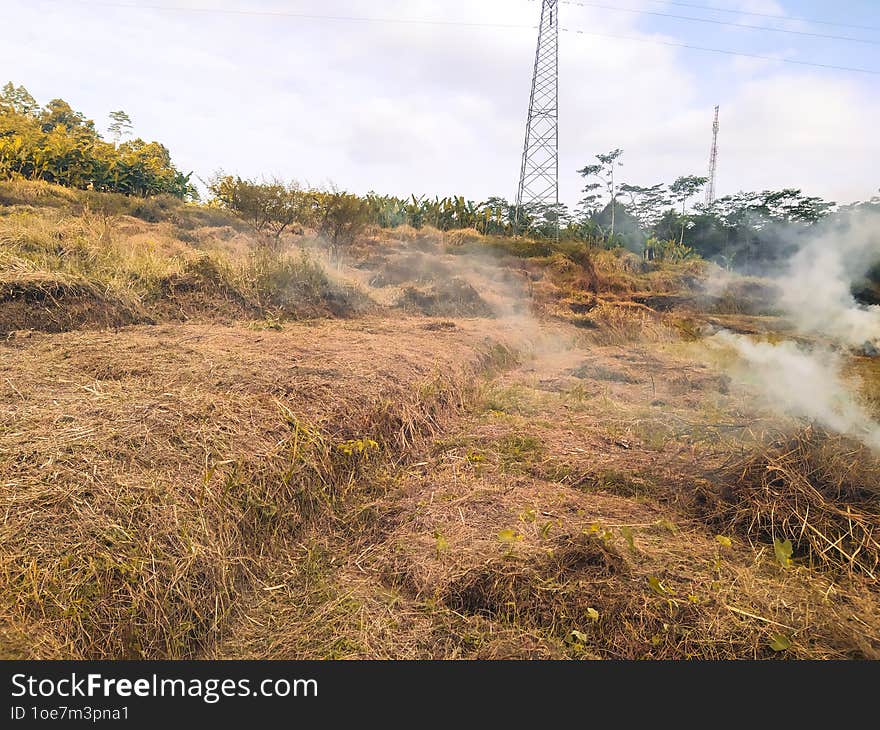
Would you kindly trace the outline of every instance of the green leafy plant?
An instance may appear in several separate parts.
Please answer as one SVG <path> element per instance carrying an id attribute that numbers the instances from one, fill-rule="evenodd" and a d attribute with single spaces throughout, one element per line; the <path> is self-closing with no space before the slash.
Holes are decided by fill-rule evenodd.
<path id="1" fill-rule="evenodd" d="M 791 648 L 792 644 L 791 638 L 786 635 L 781 633 L 777 633 L 772 636 L 769 645 L 772 650 L 777 652 L 781 652 Z"/>
<path id="2" fill-rule="evenodd" d="M 438 531 L 435 531 L 434 534 L 436 550 L 438 556 L 449 548 L 449 544 L 447 539 L 445 538 L 443 534 Z"/>
<path id="3" fill-rule="evenodd" d="M 793 549 L 791 541 L 787 538 L 784 542 L 774 538 L 773 544 L 776 561 L 783 567 L 788 569 L 792 564 L 792 559 Z"/>
<path id="4" fill-rule="evenodd" d="M 523 535 L 511 529 L 505 529 L 500 531 L 499 531 L 497 536 L 500 542 L 507 545 L 511 545 L 523 539 Z"/>

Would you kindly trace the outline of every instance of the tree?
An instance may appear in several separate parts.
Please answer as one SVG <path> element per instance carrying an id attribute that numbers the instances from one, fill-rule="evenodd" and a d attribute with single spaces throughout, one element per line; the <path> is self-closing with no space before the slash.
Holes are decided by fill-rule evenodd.
<path id="1" fill-rule="evenodd" d="M 7 82 L 0 91 L 0 114 L 14 114 L 26 116 L 34 116 L 39 112 L 40 108 L 38 103 L 30 93 L 22 86 L 15 87 L 11 82 Z"/>
<path id="2" fill-rule="evenodd" d="M 669 191 L 674 200 L 681 203 L 682 208 L 681 213 L 681 230 L 679 244 L 683 246 L 684 238 L 684 232 L 686 225 L 685 215 L 687 201 L 695 195 L 708 181 L 708 177 L 692 176 L 682 176 L 675 180 L 670 187 Z"/>
<path id="3" fill-rule="evenodd" d="M 117 146 L 123 137 L 128 136 L 131 132 L 133 125 L 129 116 L 122 110 L 109 112 L 109 116 L 111 122 L 108 128 L 115 146 Z"/>
<path id="4" fill-rule="evenodd" d="M 208 187 L 220 204 L 243 218 L 258 232 L 271 235 L 277 245 L 282 234 L 293 224 L 310 225 L 314 223 L 317 203 L 315 193 L 303 190 L 296 180 L 286 183 L 276 179 L 266 182 L 258 182 L 231 176 L 225 176 L 220 173 L 211 180 Z M 369 207 L 365 200 L 365 207 Z"/>
<path id="5" fill-rule="evenodd" d="M 586 179 L 597 178 L 600 182 L 586 185 L 583 191 L 586 195 L 581 202 L 582 207 L 590 206 L 594 208 L 601 196 L 594 192 L 604 186 L 609 197 L 611 205 L 610 238 L 613 238 L 615 230 L 615 214 L 617 191 L 615 181 L 615 167 L 620 167 L 623 163 L 618 161 L 623 153 L 622 149 L 617 148 L 607 153 L 595 155 L 598 163 L 586 166 L 577 172 Z"/>
<path id="6" fill-rule="evenodd" d="M 337 191 L 319 194 L 317 199 L 319 222 L 319 232 L 326 240 L 338 263 L 341 259 L 341 249 L 351 244 L 367 225 L 369 221 L 369 205 L 367 201 L 353 194 Z"/>
<path id="7" fill-rule="evenodd" d="M 663 182 L 649 187 L 627 184 L 621 184 L 620 192 L 629 196 L 628 210 L 638 221 L 641 227 L 647 231 L 651 231 L 656 224 L 662 214 L 662 210 L 672 202 Z"/>
<path id="8" fill-rule="evenodd" d="M 56 127 L 63 126 L 69 133 L 78 130 L 83 130 L 96 135 L 94 128 L 94 122 L 86 119 L 82 113 L 76 111 L 65 101 L 61 99 L 54 99 L 47 103 L 39 117 L 43 131 L 49 133 Z"/>
<path id="9" fill-rule="evenodd" d="M 62 99 L 54 99 L 41 108 L 24 87 L 14 87 L 10 81 L 0 91 L 0 178 L 19 176 L 35 180 L 43 180 L 71 187 L 143 196 L 169 194 L 183 199 L 197 197 L 196 189 L 190 184 L 190 175 L 184 175 L 174 167 L 168 150 L 158 142 L 148 142 L 138 139 L 116 146 L 104 141 L 91 122 Z"/>

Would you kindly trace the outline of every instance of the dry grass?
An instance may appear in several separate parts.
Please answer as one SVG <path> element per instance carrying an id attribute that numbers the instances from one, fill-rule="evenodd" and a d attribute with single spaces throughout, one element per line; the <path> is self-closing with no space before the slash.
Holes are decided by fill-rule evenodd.
<path id="1" fill-rule="evenodd" d="M 136 298 L 124 296 L 103 288 L 94 282 L 71 275 L 48 273 L 20 268 L 6 270 L 0 276 L 0 335 L 18 330 L 39 329 L 50 332 L 62 332 L 86 326 L 117 327 L 128 324 L 151 321 Z"/>
<path id="2" fill-rule="evenodd" d="M 10 333 L 0 349 L 0 655 L 5 657 L 452 658 L 875 658 L 880 656 L 880 593 L 876 590 L 879 466 L 863 449 L 816 429 L 761 439 L 750 431 L 780 432 L 783 422 L 761 412 L 753 396 L 709 362 L 698 340 L 708 318 L 772 332 L 780 323 L 731 304 L 690 302 L 702 264 L 651 265 L 628 253 L 428 229 L 372 230 L 327 271 L 313 251 L 271 252 L 222 212 L 169 200 L 136 201 L 15 182 L 0 190 L 0 330 Z M 320 317 L 361 315 L 378 308 L 358 289 L 373 280 L 391 316 L 329 321 Z M 389 309 L 411 287 L 416 310 L 445 316 L 433 321 Z M 870 397 L 877 369 L 862 361 L 854 364 Z M 304 235 L 282 244 L 319 245 Z"/>
<path id="3" fill-rule="evenodd" d="M 591 340 L 599 345 L 624 345 L 642 342 L 653 342 L 672 341 L 675 337 L 675 332 L 665 316 L 646 306 L 635 302 L 601 302 L 591 309 L 588 314 L 578 315 L 571 315 L 567 318 L 576 326 L 588 331 Z"/>
<path id="4" fill-rule="evenodd" d="M 407 312 L 415 312 L 430 316 L 448 317 L 452 316 L 467 317 L 490 317 L 494 315 L 494 311 L 480 295 L 476 289 L 467 282 L 456 277 L 451 278 L 433 285 L 425 290 L 420 290 L 413 287 L 405 287 L 395 305 Z"/>
<path id="5" fill-rule="evenodd" d="M 723 377 L 694 363 L 676 359 L 646 343 L 645 350 L 610 346 L 545 353 L 496 378 L 482 390 L 470 415 L 448 426 L 413 463 L 388 475 L 387 495 L 349 512 L 338 535 L 312 535 L 295 558 L 266 580 L 266 590 L 240 609 L 213 656 L 244 658 L 656 658 L 860 658 L 880 656 L 880 614 L 877 593 L 859 573 L 830 572 L 804 563 L 781 565 L 768 544 L 750 541 L 726 523 L 694 516 L 691 493 L 715 485 L 708 471 L 745 442 L 726 430 L 736 424 L 729 408 L 741 396 L 729 393 Z M 319 562 L 305 557 L 306 546 L 324 556 Z M 664 399 L 662 410 L 648 404 L 651 399 Z M 587 362 L 581 378 L 572 373 Z"/>
<path id="6" fill-rule="evenodd" d="M 7 344 L 0 386 L 5 389 L 0 451 L 8 456 L 0 464 L 4 521 L 0 531 L 0 614 L 5 656 L 117 658 L 130 657 L 191 657 L 209 647 L 235 601 L 266 569 L 275 553 L 306 524 L 327 519 L 354 494 L 363 499 L 372 489 L 360 480 L 375 460 L 393 459 L 421 435 L 436 430 L 445 413 L 456 407 L 469 374 L 491 361 L 494 353 L 461 336 L 429 335 L 415 324 L 408 338 L 400 320 L 394 326 L 316 327 L 259 333 L 215 327 L 128 329 L 115 335 L 87 333 L 18 338 Z M 443 352 L 429 347 L 441 337 Z"/>
<path id="7" fill-rule="evenodd" d="M 748 539 L 773 545 L 789 540 L 794 548 L 792 557 L 816 568 L 857 572 L 876 579 L 880 562 L 880 460 L 867 448 L 847 438 L 809 427 L 797 433 L 764 437 L 756 450 L 743 457 L 733 458 L 723 469 L 720 491 L 704 492 L 707 514 Z"/>
<path id="8" fill-rule="evenodd" d="M 52 331 L 118 326 L 134 322 L 179 320 L 230 321 L 260 318 L 343 316 L 369 311 L 373 305 L 359 288 L 334 283 L 312 256 L 304 251 L 272 252 L 257 239 L 231 229 L 199 226 L 204 210 L 177 205 L 178 219 L 152 223 L 126 216 L 97 213 L 87 205 L 77 214 L 68 208 L 16 206 L 0 217 L 0 332 L 31 328 Z M 36 191 L 26 190 L 40 200 L 56 190 L 38 187 Z"/>

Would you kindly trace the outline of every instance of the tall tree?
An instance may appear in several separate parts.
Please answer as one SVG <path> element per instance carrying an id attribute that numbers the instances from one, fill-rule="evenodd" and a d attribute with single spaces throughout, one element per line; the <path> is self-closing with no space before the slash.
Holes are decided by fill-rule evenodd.
<path id="1" fill-rule="evenodd" d="M 39 112 L 40 108 L 38 103 L 25 87 L 21 86 L 15 87 L 12 82 L 7 82 L 0 91 L 0 113 L 16 114 L 26 116 L 34 116 Z"/>
<path id="2" fill-rule="evenodd" d="M 692 176 L 682 176 L 675 180 L 670 187 L 669 191 L 674 200 L 681 203 L 681 230 L 679 243 L 683 244 L 686 221 L 685 217 L 686 211 L 686 204 L 689 199 L 696 195 L 699 190 L 703 188 L 708 181 L 708 177 Z"/>
<path id="3" fill-rule="evenodd" d="M 126 112 L 119 110 L 110 112 L 108 115 L 111 121 L 108 128 L 114 143 L 117 148 L 123 137 L 129 136 L 133 127 L 132 121 Z"/>
<path id="4" fill-rule="evenodd" d="M 623 153 L 623 149 L 617 148 L 607 153 L 595 155 L 598 163 L 588 165 L 577 172 L 586 179 L 595 178 L 601 182 L 587 184 L 583 191 L 587 194 L 581 202 L 582 206 L 589 201 L 595 203 L 601 197 L 594 192 L 604 186 L 609 197 L 611 209 L 610 233 L 609 238 L 613 238 L 615 230 L 615 215 L 617 192 L 615 177 L 615 168 L 624 165 L 619 160 Z"/>
<path id="5" fill-rule="evenodd" d="M 620 192 L 628 196 L 629 200 L 628 208 L 630 212 L 638 221 L 641 227 L 647 231 L 651 231 L 662 214 L 663 209 L 672 202 L 663 183 L 647 187 L 630 184 L 621 184 Z"/>

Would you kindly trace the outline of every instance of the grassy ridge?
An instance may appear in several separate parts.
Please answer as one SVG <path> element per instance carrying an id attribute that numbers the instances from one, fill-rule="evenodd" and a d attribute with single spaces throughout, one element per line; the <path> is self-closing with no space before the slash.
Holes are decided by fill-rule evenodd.
<path id="1" fill-rule="evenodd" d="M 100 326 L 194 318 L 250 319 L 277 316 L 297 317 L 348 313 L 365 304 L 363 295 L 331 282 L 320 265 L 304 251 L 276 252 L 264 247 L 243 224 L 219 210 L 183 203 L 172 198 L 140 200 L 118 195 L 73 191 L 48 184 L 20 182 L 0 184 L 0 212 L 0 332 L 29 328 L 61 331 L 89 325 Z"/>

